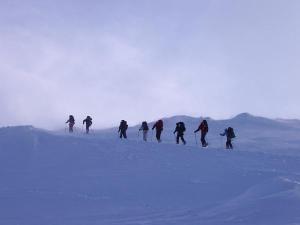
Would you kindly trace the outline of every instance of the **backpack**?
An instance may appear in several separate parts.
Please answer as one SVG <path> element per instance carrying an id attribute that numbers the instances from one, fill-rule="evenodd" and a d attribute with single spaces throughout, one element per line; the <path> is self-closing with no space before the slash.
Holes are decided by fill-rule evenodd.
<path id="1" fill-rule="evenodd" d="M 74 123 L 75 121 L 74 116 L 72 115 L 69 116 L 69 121 L 70 123 Z"/>
<path id="2" fill-rule="evenodd" d="M 146 121 L 145 120 L 142 124 L 142 129 L 145 131 L 149 130 L 149 129 L 148 125 Z"/>
<path id="3" fill-rule="evenodd" d="M 89 115 L 87 118 L 87 121 L 90 127 L 92 124 L 92 119 Z"/>
<path id="4" fill-rule="evenodd" d="M 128 128 L 127 121 L 123 120 L 122 119 L 120 126 L 122 130 L 126 130 Z"/>
<path id="5" fill-rule="evenodd" d="M 186 131 L 185 124 L 182 122 L 179 123 L 179 124 L 182 131 L 183 132 L 185 132 Z"/>
<path id="6" fill-rule="evenodd" d="M 156 126 L 157 129 L 159 130 L 163 129 L 163 122 L 164 121 L 161 120 L 157 121 Z"/>
<path id="7" fill-rule="evenodd" d="M 228 127 L 227 132 L 229 133 L 227 134 L 229 138 L 235 138 L 236 137 L 234 131 L 232 127 Z"/>
<path id="8" fill-rule="evenodd" d="M 199 129 L 203 132 L 208 132 L 208 126 L 207 122 L 204 121 L 200 124 Z"/>

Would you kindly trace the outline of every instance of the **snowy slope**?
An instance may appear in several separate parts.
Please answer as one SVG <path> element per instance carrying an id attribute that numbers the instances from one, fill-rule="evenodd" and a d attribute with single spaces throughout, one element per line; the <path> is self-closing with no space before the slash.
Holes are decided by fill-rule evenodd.
<path id="1" fill-rule="evenodd" d="M 41 130 L 31 127 L 12 127 L 0 129 L 0 225 L 95 225 L 138 224 L 161 225 L 175 224 L 186 225 L 206 224 L 211 225 L 233 224 L 290 225 L 300 224 L 300 158 L 294 145 L 273 146 L 273 142 L 277 137 L 279 130 L 283 140 L 293 139 L 296 144 L 299 140 L 297 126 L 281 121 L 269 120 L 243 115 L 227 121 L 210 121 L 212 131 L 221 129 L 228 123 L 235 124 L 240 134 L 251 134 L 256 127 L 261 129 L 262 136 L 256 133 L 254 144 L 243 139 L 235 142 L 237 148 L 233 151 L 226 151 L 211 138 L 212 146 L 206 151 L 192 144 L 192 137 L 190 146 L 175 145 L 166 141 L 173 141 L 172 136 L 165 135 L 166 143 L 158 144 L 154 142 L 145 143 L 132 138 L 126 141 L 119 140 L 108 131 L 95 132 L 90 135 L 79 133 L 72 135 Z M 188 126 L 197 127 L 196 119 L 185 117 Z M 270 150 L 253 149 L 255 144 L 270 146 Z M 135 127 L 129 133 L 136 134 Z M 170 128 L 166 127 L 166 131 L 172 128 L 170 120 Z M 174 117 L 174 121 L 181 119 Z M 247 126 L 247 119 L 251 120 Z M 295 134 L 290 138 L 289 134 Z M 288 147 L 290 151 L 286 154 Z"/>
<path id="2" fill-rule="evenodd" d="M 226 127 L 232 126 L 235 130 L 237 137 L 234 141 L 237 148 L 243 149 L 247 148 L 248 151 L 259 151 L 283 154 L 292 154 L 290 155 L 300 154 L 299 148 L 300 144 L 300 120 L 274 120 L 266 118 L 253 116 L 247 113 L 243 113 L 231 119 L 225 120 L 214 120 L 210 118 L 206 118 L 209 125 L 209 131 L 207 138 L 209 144 L 215 148 L 223 148 L 224 146 L 225 138 L 220 136 L 219 133 L 223 132 Z M 164 118 L 164 131 L 162 135 L 163 142 L 172 143 L 176 142 L 173 133 L 176 122 L 182 121 L 185 122 L 187 130 L 184 137 L 187 139 L 188 145 L 192 146 L 196 145 L 195 137 L 193 131 L 197 129 L 203 118 L 196 118 L 185 116 L 176 116 L 169 118 Z M 138 130 L 141 126 L 139 125 L 129 128 L 128 137 L 131 140 L 141 140 L 142 133 L 138 137 Z M 107 138 L 117 138 L 117 128 L 101 131 L 94 131 L 98 134 Z M 149 138 L 151 141 L 151 135 L 154 142 L 155 134 L 150 131 L 149 134 Z M 200 138 L 198 132 L 197 137 L 197 141 L 199 145 Z M 149 127 L 152 127 L 153 122 L 151 122 Z"/>

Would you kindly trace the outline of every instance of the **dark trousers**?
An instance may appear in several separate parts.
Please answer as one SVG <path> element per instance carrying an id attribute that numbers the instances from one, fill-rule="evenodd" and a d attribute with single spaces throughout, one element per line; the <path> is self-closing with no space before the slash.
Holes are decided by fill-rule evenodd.
<path id="1" fill-rule="evenodd" d="M 127 137 L 126 130 L 121 130 L 120 133 L 120 138 L 122 138 L 122 137 L 126 139 L 127 139 Z"/>
<path id="2" fill-rule="evenodd" d="M 226 149 L 233 149 L 232 142 L 231 141 L 232 139 L 231 138 L 227 138 L 226 145 Z"/>
<path id="3" fill-rule="evenodd" d="M 207 133 L 205 132 L 206 133 L 201 133 L 201 142 L 203 147 L 206 147 L 207 145 L 207 143 L 205 139 Z"/>
<path id="4" fill-rule="evenodd" d="M 157 142 L 161 142 L 161 136 L 162 130 L 156 130 L 156 139 L 159 141 Z"/>
<path id="5" fill-rule="evenodd" d="M 73 126 L 75 125 L 70 123 L 69 126 L 69 132 L 72 133 L 73 131 Z"/>
<path id="6" fill-rule="evenodd" d="M 177 134 L 176 141 L 178 145 L 179 143 L 179 139 L 181 139 L 181 140 L 185 145 L 186 143 L 186 142 L 183 136 L 183 134 Z"/>
<path id="7" fill-rule="evenodd" d="M 90 125 L 86 124 L 86 132 L 88 135 L 89 131 Z"/>

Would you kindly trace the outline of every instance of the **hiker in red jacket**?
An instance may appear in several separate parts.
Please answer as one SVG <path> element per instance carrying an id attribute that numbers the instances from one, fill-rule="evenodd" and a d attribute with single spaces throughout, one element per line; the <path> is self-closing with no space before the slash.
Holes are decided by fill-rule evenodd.
<path id="1" fill-rule="evenodd" d="M 163 130 L 163 121 L 161 120 L 159 120 L 153 125 L 152 130 L 156 129 L 156 138 L 159 143 L 161 142 L 161 134 Z"/>
<path id="2" fill-rule="evenodd" d="M 206 136 L 208 132 L 208 124 L 206 120 L 203 120 L 199 126 L 197 130 L 194 131 L 194 133 L 198 133 L 196 132 L 201 131 L 201 139 L 202 147 L 207 147 L 208 145 L 208 144 L 205 139 Z"/>

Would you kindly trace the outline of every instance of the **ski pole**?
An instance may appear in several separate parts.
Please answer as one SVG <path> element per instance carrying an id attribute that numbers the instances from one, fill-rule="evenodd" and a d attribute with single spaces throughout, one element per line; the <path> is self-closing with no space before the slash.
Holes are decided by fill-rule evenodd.
<path id="1" fill-rule="evenodd" d="M 153 142 L 153 130 L 151 130 L 151 142 Z"/>
<path id="2" fill-rule="evenodd" d="M 220 144 L 220 148 L 221 150 L 224 149 L 224 144 L 223 146 L 224 138 L 222 135 L 220 138 L 221 143 Z"/>
<path id="3" fill-rule="evenodd" d="M 222 144 L 223 140 L 221 139 L 223 139 L 221 135 L 220 137 L 220 149 L 222 149 Z"/>
<path id="4" fill-rule="evenodd" d="M 196 138 L 196 133 L 194 133 L 195 140 L 196 146 L 198 146 L 197 137 Z"/>

